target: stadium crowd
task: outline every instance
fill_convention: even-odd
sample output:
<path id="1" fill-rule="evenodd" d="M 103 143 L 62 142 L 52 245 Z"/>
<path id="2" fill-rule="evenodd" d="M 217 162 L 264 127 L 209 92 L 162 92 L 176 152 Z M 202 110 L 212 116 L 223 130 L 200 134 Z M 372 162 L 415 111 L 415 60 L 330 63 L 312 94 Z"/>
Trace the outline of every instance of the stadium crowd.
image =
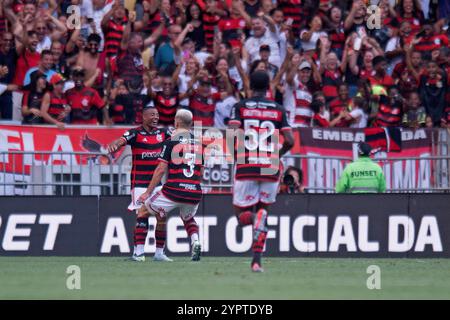
<path id="1" fill-rule="evenodd" d="M 26 124 L 53 124 L 63 129 L 66 124 L 141 124 L 143 107 L 154 104 L 159 112 L 161 125 L 172 125 L 177 108 L 188 108 L 203 125 L 226 129 L 231 109 L 236 102 L 250 95 L 249 75 L 256 70 L 265 70 L 272 81 L 266 96 L 284 105 L 291 127 L 315 126 L 364 128 L 371 126 L 450 127 L 450 59 L 449 34 L 450 0 L 408 0 L 353 1 L 333 0 L 124 0 L 2 0 L 0 10 L 0 119 L 21 121 Z"/>

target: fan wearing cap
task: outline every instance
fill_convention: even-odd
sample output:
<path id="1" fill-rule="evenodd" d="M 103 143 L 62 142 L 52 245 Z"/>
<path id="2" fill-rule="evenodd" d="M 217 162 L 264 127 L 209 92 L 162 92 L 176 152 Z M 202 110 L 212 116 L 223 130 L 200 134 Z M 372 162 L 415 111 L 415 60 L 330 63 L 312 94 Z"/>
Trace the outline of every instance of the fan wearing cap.
<path id="1" fill-rule="evenodd" d="M 110 120 L 107 108 L 105 108 L 105 103 L 96 90 L 84 85 L 85 71 L 77 66 L 72 73 L 72 80 L 74 81 L 75 87 L 66 92 L 66 99 L 71 108 L 71 124 L 76 124 L 95 125 L 98 123 L 97 118 L 97 110 L 102 110 L 103 120 L 103 124 L 108 125 L 112 124 L 111 120 Z"/>
<path id="2" fill-rule="evenodd" d="M 382 193 L 386 191 L 386 181 L 382 169 L 378 164 L 371 160 L 370 155 L 372 149 L 370 145 L 362 141 L 358 146 L 358 150 L 359 158 L 346 166 L 341 176 L 336 185 L 336 193 Z"/>
<path id="3" fill-rule="evenodd" d="M 51 78 L 49 82 L 50 86 L 49 90 L 45 94 L 42 100 L 41 111 L 43 120 L 48 123 L 57 125 L 61 129 L 65 129 L 65 123 L 70 112 L 70 108 L 65 97 L 63 92 L 64 84 L 64 79 L 61 75 L 56 73 Z"/>
<path id="4" fill-rule="evenodd" d="M 313 99 L 313 93 L 316 91 L 317 87 L 315 79 L 319 79 L 320 75 L 314 63 L 310 59 L 301 61 L 301 59 L 297 69 L 295 66 L 289 70 L 286 76 L 286 81 L 289 90 L 292 90 L 295 101 L 295 112 L 290 113 L 292 118 L 290 122 L 295 127 L 306 127 L 310 126 L 313 115 L 310 105 Z"/>

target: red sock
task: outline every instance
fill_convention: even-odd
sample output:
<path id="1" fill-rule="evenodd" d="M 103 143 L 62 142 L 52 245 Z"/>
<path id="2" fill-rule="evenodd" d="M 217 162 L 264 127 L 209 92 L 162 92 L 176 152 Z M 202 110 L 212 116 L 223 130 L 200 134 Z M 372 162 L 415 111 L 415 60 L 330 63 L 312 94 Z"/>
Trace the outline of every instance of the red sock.
<path id="1" fill-rule="evenodd" d="M 135 246 L 140 245 L 144 245 L 145 243 L 148 231 L 148 218 L 137 218 L 136 221 L 136 225 L 134 231 L 134 244 Z"/>
<path id="2" fill-rule="evenodd" d="M 164 219 L 160 220 L 158 220 L 157 223 L 155 230 L 155 236 L 156 248 L 164 248 L 166 239 L 166 233 L 167 235 L 166 228 L 166 220 Z"/>
<path id="3" fill-rule="evenodd" d="M 243 226 L 250 225 L 254 222 L 252 222 L 253 218 L 253 213 L 250 211 L 243 211 L 245 212 L 241 212 L 238 217 L 239 224 Z"/>
<path id="4" fill-rule="evenodd" d="M 252 251 L 255 253 L 262 253 L 264 246 L 266 240 L 267 232 L 260 231 L 259 235 L 257 239 L 253 241 L 252 247 Z"/>
<path id="5" fill-rule="evenodd" d="M 198 234 L 199 232 L 199 228 L 194 218 L 193 217 L 186 221 L 183 220 L 184 226 L 187 233 L 190 238 L 194 234 Z"/>

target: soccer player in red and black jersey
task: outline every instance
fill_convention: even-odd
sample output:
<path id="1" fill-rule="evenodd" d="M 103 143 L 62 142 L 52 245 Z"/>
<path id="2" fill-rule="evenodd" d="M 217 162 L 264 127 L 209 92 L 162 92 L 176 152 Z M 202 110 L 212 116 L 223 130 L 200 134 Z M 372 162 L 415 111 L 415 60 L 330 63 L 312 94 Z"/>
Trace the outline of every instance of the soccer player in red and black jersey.
<path id="1" fill-rule="evenodd" d="M 279 158 L 292 148 L 294 141 L 291 128 L 288 124 L 285 110 L 282 106 L 265 98 L 266 92 L 270 84 L 269 75 L 263 71 L 255 71 L 251 76 L 250 83 L 253 97 L 238 102 L 232 109 L 229 126 L 234 129 L 238 129 L 237 150 L 237 160 L 233 193 L 233 203 L 240 226 L 253 225 L 253 258 L 251 266 L 253 272 L 262 272 L 261 257 L 267 233 L 266 223 L 269 206 L 276 201 L 280 177 Z M 283 145 L 279 150 L 277 138 L 280 130 L 284 138 Z M 256 216 L 252 211 L 255 205 L 257 210 Z"/>
<path id="2" fill-rule="evenodd" d="M 148 231 L 148 212 L 142 209 L 137 200 L 145 191 L 155 172 L 164 142 L 170 137 L 170 132 L 164 128 L 161 129 L 157 128 L 159 117 L 157 110 L 153 107 L 144 108 L 142 126 L 130 130 L 124 133 L 122 137 L 110 144 L 107 150 L 111 153 L 115 152 L 125 145 L 130 145 L 132 153 L 131 190 L 132 201 L 128 207 L 129 211 L 136 210 L 137 215 L 134 233 L 134 253 L 130 260 L 139 261 L 145 261 L 144 247 Z M 154 259 L 156 261 L 172 261 L 164 253 L 164 248 L 166 237 L 166 228 L 165 221 L 158 221 L 155 232 L 156 248 Z"/>
<path id="3" fill-rule="evenodd" d="M 187 110 L 181 109 L 177 111 L 175 118 L 175 130 L 170 139 L 165 142 L 157 167 L 150 183 L 146 191 L 139 197 L 139 201 L 143 203 L 148 212 L 155 215 L 158 221 L 166 221 L 168 214 L 175 209 L 179 209 L 180 215 L 191 242 L 192 253 L 191 258 L 194 262 L 200 260 L 201 250 L 201 246 L 199 240 L 199 229 L 194 217 L 196 213 L 202 197 L 201 178 L 202 180 L 202 151 L 201 144 L 194 137 L 190 130 L 193 120 L 193 116 L 191 112 Z M 166 182 L 163 186 L 157 187 L 161 181 L 162 176 L 166 173 L 168 173 Z"/>

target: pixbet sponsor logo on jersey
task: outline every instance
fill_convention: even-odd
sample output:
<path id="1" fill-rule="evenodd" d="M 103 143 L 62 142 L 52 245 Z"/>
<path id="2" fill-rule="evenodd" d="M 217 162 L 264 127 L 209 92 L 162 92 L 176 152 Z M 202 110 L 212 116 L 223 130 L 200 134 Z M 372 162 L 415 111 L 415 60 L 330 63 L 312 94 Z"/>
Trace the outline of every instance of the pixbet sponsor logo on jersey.
<path id="1" fill-rule="evenodd" d="M 156 158 L 160 156 L 160 152 L 143 152 L 141 155 L 142 159 L 151 158 Z"/>

